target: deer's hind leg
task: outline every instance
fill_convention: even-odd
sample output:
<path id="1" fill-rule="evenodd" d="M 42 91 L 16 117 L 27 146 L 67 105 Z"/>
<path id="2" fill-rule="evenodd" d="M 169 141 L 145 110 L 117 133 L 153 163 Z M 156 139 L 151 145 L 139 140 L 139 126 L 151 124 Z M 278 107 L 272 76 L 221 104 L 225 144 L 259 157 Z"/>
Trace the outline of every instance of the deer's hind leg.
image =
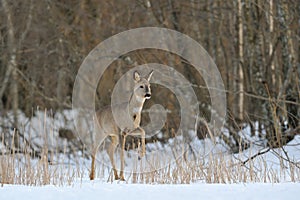
<path id="1" fill-rule="evenodd" d="M 118 180 L 119 178 L 117 171 L 115 162 L 114 157 L 114 153 L 117 146 L 119 142 L 119 138 L 116 136 L 110 136 L 111 138 L 111 144 L 110 142 L 108 149 L 107 147 L 107 152 L 109 156 L 112 166 L 114 173 L 115 180 Z"/>
<path id="2" fill-rule="evenodd" d="M 93 150 L 92 154 L 91 158 L 92 157 L 91 167 L 90 176 L 89 174 L 90 180 L 94 180 L 95 178 L 95 166 L 96 162 L 95 164 L 96 160 L 96 156 L 98 148 L 97 148 Z"/>

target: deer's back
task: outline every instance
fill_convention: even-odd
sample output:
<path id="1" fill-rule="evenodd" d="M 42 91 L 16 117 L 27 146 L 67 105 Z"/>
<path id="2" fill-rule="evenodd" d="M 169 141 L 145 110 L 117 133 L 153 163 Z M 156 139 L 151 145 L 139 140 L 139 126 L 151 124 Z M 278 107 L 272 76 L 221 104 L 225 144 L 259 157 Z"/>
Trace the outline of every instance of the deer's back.
<path id="1" fill-rule="evenodd" d="M 127 108 L 128 103 L 122 103 L 124 104 L 115 105 L 114 108 L 115 117 L 116 117 L 118 121 L 118 126 L 115 121 L 111 106 L 108 106 L 102 109 L 97 111 L 96 113 L 100 130 L 105 134 L 108 135 L 116 135 L 120 133 L 120 130 L 129 129 L 133 129 L 134 126 L 131 119 L 129 119 L 128 106 Z"/>

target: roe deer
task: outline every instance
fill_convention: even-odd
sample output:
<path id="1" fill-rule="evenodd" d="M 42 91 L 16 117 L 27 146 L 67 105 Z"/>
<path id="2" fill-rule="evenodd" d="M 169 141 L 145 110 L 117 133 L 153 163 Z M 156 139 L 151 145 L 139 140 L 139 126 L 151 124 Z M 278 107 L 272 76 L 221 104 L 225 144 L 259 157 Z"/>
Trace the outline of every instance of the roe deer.
<path id="1" fill-rule="evenodd" d="M 140 127 L 141 117 L 141 113 L 144 103 L 146 99 L 150 99 L 151 95 L 151 90 L 149 82 L 154 71 L 151 71 L 146 77 L 141 77 L 139 73 L 136 70 L 133 74 L 134 84 L 133 92 L 130 98 L 129 102 L 119 104 L 113 107 L 109 106 L 104 109 L 99 111 L 96 113 L 99 126 L 99 130 L 96 134 L 96 139 L 98 134 L 103 138 L 110 137 L 111 141 L 109 145 L 106 149 L 110 159 L 112 166 L 114 174 L 115 180 L 124 180 L 124 159 L 125 141 L 127 135 L 140 136 L 141 138 L 141 150 L 140 155 L 141 157 L 145 155 L 145 131 Z M 120 156 L 121 162 L 120 173 L 119 177 L 115 164 L 114 157 L 114 153 L 117 146 L 120 142 L 120 135 L 122 139 L 121 155 Z M 93 147 L 91 168 L 90 177 L 92 181 L 95 177 L 95 164 L 96 154 L 98 150 L 100 144 Z M 118 114 L 118 119 L 122 123 L 117 125 L 114 119 L 113 112 Z M 131 119 L 127 119 L 130 115 Z"/>

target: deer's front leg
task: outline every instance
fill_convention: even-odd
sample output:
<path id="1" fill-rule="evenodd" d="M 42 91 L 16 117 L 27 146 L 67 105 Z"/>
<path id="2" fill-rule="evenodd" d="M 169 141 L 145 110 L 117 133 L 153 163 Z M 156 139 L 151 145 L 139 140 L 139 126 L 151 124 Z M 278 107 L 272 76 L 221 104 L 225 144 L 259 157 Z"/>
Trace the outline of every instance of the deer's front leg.
<path id="1" fill-rule="evenodd" d="M 139 157 L 144 157 L 146 152 L 145 147 L 145 132 L 143 128 L 139 127 L 129 132 L 128 135 L 136 136 L 140 136 L 141 138 L 141 149 Z"/>
<path id="2" fill-rule="evenodd" d="M 140 157 L 144 157 L 146 153 L 145 144 L 145 132 L 141 127 L 141 144 L 142 142 L 141 146 L 141 150 L 142 148 L 140 155 Z"/>

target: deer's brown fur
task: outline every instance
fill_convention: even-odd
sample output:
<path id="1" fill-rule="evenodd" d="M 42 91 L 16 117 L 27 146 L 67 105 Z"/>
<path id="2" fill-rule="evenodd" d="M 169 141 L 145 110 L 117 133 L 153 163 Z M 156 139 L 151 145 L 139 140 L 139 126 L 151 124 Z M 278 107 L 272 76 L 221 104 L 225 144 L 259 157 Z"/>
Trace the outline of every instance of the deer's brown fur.
<path id="1" fill-rule="evenodd" d="M 111 141 L 106 149 L 110 159 L 114 173 L 115 179 L 125 180 L 124 177 L 124 156 L 125 140 L 127 135 L 140 136 L 141 138 L 141 150 L 140 155 L 141 157 L 145 155 L 145 131 L 140 127 L 141 117 L 141 113 L 145 100 L 151 98 L 151 90 L 149 82 L 154 71 L 151 71 L 146 77 L 141 77 L 139 73 L 136 70 L 133 75 L 134 82 L 135 82 L 133 90 L 132 95 L 128 103 L 119 104 L 113 107 L 109 106 L 101 110 L 96 113 L 99 126 L 96 134 L 102 138 L 110 137 Z M 117 146 L 120 142 L 120 135 L 123 140 L 121 146 L 122 146 L 120 158 L 121 162 L 120 174 L 118 175 L 114 158 L 114 153 Z M 100 145 L 96 145 L 93 149 L 92 156 L 92 162 L 91 167 L 90 178 L 92 181 L 95 177 L 95 164 L 96 154 Z M 121 124 L 116 124 L 113 113 L 113 109 L 118 116 L 118 121 Z"/>

